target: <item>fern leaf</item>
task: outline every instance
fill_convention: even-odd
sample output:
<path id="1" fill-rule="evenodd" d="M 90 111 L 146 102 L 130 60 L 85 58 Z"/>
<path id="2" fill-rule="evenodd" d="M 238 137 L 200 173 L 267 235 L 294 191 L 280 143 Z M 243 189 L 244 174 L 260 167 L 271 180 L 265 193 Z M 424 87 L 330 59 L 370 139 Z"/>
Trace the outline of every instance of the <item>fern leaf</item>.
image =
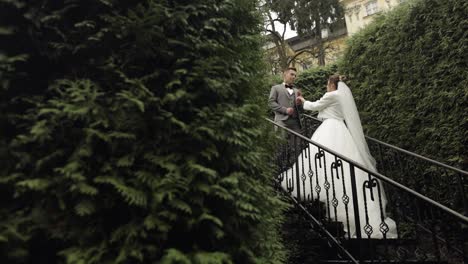
<path id="1" fill-rule="evenodd" d="M 145 193 L 141 191 L 135 189 L 131 187 L 126 186 L 124 182 L 122 180 L 115 178 L 103 176 L 98 177 L 93 180 L 97 183 L 103 183 L 112 185 L 123 198 L 131 205 L 133 205 L 141 207 L 146 207 L 147 203 L 147 198 Z"/>
<path id="2" fill-rule="evenodd" d="M 198 221 L 208 221 L 213 223 L 217 226 L 221 228 L 223 225 L 222 221 L 218 218 L 212 215 L 207 213 L 203 213 L 198 219 Z"/>
<path id="3" fill-rule="evenodd" d="M 190 162 L 189 165 L 189 169 L 191 172 L 198 173 L 208 176 L 210 178 L 216 178 L 218 174 L 217 173 L 216 171 L 207 167 L 203 166 L 199 164 L 196 164 L 192 162 Z"/>
<path id="4" fill-rule="evenodd" d="M 221 252 L 198 252 L 194 255 L 193 259 L 193 263 L 196 264 L 230 264 L 234 263 L 231 259 L 229 255 L 229 254 Z"/>
<path id="5" fill-rule="evenodd" d="M 13 174 L 5 176 L 0 177 L 0 184 L 3 184 L 12 182 L 17 179 L 24 176 L 24 174 L 20 173 L 13 173 Z"/>
<path id="6" fill-rule="evenodd" d="M 90 201 L 86 200 L 79 203 L 75 206 L 75 212 L 80 216 L 84 216 L 93 214 L 95 211 L 95 207 L 93 203 Z"/>
<path id="7" fill-rule="evenodd" d="M 25 180 L 21 181 L 16 184 L 17 186 L 24 187 L 31 190 L 40 191 L 44 190 L 48 188 L 51 182 L 49 180 L 43 179 L 28 179 L 30 180 Z"/>
<path id="8" fill-rule="evenodd" d="M 215 185 L 210 188 L 210 193 L 215 196 L 222 199 L 227 201 L 230 200 L 234 200 L 234 196 L 226 189 L 218 185 Z"/>
<path id="9" fill-rule="evenodd" d="M 192 213 L 192 209 L 191 208 L 188 204 L 183 201 L 175 199 L 173 200 L 171 200 L 169 204 L 174 208 L 179 210 L 188 214 L 190 214 Z"/>
<path id="10" fill-rule="evenodd" d="M 84 130 L 88 135 L 89 136 L 94 136 L 106 142 L 110 142 L 110 137 L 104 133 L 101 132 L 95 129 L 89 128 L 84 129 Z"/>
<path id="11" fill-rule="evenodd" d="M 138 109 L 142 112 L 146 111 L 145 110 L 145 106 L 143 102 L 135 97 L 131 92 L 125 91 L 124 92 L 120 92 L 116 95 L 118 95 L 123 98 L 126 99 L 136 105 Z"/>
<path id="12" fill-rule="evenodd" d="M 49 127 L 46 120 L 40 120 L 42 121 L 38 121 L 31 129 L 30 132 L 34 138 L 38 139 L 40 141 L 51 138 L 50 137 L 50 132 Z"/>
<path id="13" fill-rule="evenodd" d="M 126 155 L 118 159 L 116 165 L 119 167 L 129 167 L 133 165 L 134 160 L 134 156 L 132 155 Z"/>
<path id="14" fill-rule="evenodd" d="M 136 138 L 136 136 L 134 134 L 121 132 L 114 132 L 116 131 L 109 133 L 109 137 L 112 138 L 120 139 L 135 140 Z"/>
<path id="15" fill-rule="evenodd" d="M 156 187 L 155 184 L 156 184 L 158 179 L 155 174 L 152 173 L 148 171 L 144 171 L 140 170 L 140 171 L 135 172 L 135 174 L 140 181 L 146 184 L 147 184 L 151 187 Z"/>
<path id="16" fill-rule="evenodd" d="M 182 264 L 192 264 L 190 258 L 187 256 L 182 252 L 174 248 L 169 248 L 171 249 L 166 250 L 164 255 L 161 260 L 160 264 L 175 264 L 173 263 Z"/>
<path id="17" fill-rule="evenodd" d="M 80 182 L 80 183 L 73 185 L 70 187 L 70 191 L 77 191 L 80 193 L 85 194 L 90 196 L 94 196 L 98 194 L 98 189 L 94 187 L 83 182 Z"/>

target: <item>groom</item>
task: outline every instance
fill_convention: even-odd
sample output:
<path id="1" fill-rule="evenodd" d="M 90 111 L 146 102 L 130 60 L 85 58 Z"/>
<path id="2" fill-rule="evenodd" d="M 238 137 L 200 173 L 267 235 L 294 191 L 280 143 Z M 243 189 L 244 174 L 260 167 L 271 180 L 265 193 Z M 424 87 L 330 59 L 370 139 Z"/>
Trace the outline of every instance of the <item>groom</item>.
<path id="1" fill-rule="evenodd" d="M 299 109 L 302 105 L 296 104 L 296 98 L 301 95 L 299 90 L 294 87 L 294 83 L 296 76 L 296 68 L 290 67 L 283 72 L 283 83 L 273 86 L 271 89 L 268 102 L 271 109 L 275 115 L 275 122 L 292 130 L 298 133 L 302 134 L 301 123 L 300 118 Z"/>
<path id="2" fill-rule="evenodd" d="M 302 101 L 297 100 L 299 104 L 296 103 L 296 98 L 301 96 L 301 91 L 294 87 L 294 81 L 296 77 L 296 68 L 290 67 L 283 71 L 283 83 L 273 86 L 271 89 L 268 102 L 271 109 L 275 115 L 274 121 L 279 124 L 296 132 L 302 135 L 302 130 L 300 118 L 299 108 L 302 108 Z M 287 168 L 288 167 L 293 164 L 297 155 L 301 152 L 302 141 L 297 137 L 281 129 L 283 135 L 287 140 L 287 146 L 285 145 L 280 146 L 276 155 L 277 159 L 284 160 L 280 158 L 285 156 Z M 275 125 L 275 132 L 278 128 Z"/>

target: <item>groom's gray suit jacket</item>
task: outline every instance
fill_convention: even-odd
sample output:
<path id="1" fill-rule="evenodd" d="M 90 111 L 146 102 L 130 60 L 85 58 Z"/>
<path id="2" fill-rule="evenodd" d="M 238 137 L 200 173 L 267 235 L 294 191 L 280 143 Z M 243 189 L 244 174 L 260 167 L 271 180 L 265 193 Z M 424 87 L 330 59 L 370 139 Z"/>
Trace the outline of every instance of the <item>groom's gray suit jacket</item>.
<path id="1" fill-rule="evenodd" d="M 286 120 L 291 117 L 287 113 L 287 108 L 290 107 L 294 108 L 295 112 L 297 115 L 299 126 L 301 126 L 300 119 L 300 114 L 299 109 L 295 102 L 295 100 L 298 95 L 298 89 L 294 88 L 293 87 L 294 93 L 290 95 L 284 84 L 284 83 L 273 86 L 271 89 L 268 102 L 270 107 L 273 111 L 275 115 L 274 121 L 282 121 Z"/>

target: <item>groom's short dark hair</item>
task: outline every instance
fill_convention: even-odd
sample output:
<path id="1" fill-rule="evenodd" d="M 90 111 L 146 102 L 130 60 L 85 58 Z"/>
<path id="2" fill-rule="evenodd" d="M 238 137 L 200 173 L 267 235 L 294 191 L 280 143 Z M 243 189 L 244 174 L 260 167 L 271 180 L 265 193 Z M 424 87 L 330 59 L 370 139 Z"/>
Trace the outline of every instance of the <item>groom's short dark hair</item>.
<path id="1" fill-rule="evenodd" d="M 283 72 L 285 72 L 289 70 L 297 71 L 298 70 L 294 67 L 288 67 L 284 69 Z"/>

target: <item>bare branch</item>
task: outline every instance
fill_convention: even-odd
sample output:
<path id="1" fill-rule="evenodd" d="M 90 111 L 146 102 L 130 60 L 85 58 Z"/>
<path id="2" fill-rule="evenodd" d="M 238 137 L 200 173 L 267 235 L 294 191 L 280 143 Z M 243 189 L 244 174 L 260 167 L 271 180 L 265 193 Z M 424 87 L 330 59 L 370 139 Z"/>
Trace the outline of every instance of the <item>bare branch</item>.
<path id="1" fill-rule="evenodd" d="M 270 23 L 271 26 L 273 31 L 275 32 L 276 31 L 274 21 L 272 17 L 270 12 L 267 12 L 267 13 Z"/>
<path id="2" fill-rule="evenodd" d="M 306 50 L 302 50 L 294 54 L 294 56 L 293 56 L 288 60 L 288 64 L 295 60 L 298 56 L 304 53 L 308 53 L 314 56 L 316 56 L 316 52 L 310 51 L 312 50 L 304 49 Z"/>
<path id="3" fill-rule="evenodd" d="M 285 35 L 287 24 L 288 23 L 283 24 L 284 27 L 283 28 L 282 39 L 285 39 Z"/>

